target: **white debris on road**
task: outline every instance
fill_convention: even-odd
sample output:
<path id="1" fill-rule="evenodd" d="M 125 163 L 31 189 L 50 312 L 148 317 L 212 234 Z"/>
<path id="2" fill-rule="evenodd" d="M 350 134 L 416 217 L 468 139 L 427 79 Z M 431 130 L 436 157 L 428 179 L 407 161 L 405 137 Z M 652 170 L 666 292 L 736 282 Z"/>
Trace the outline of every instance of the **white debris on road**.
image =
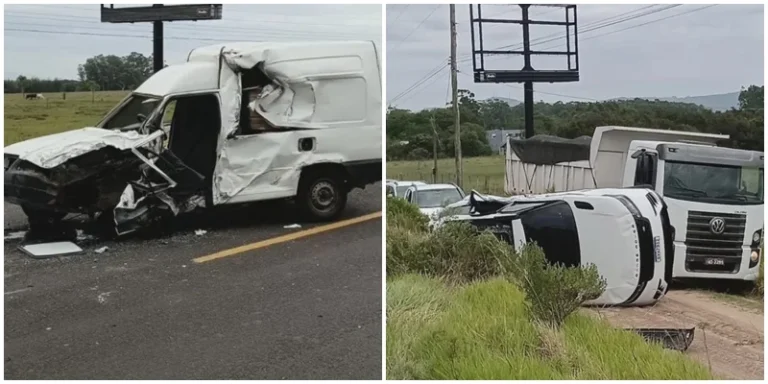
<path id="1" fill-rule="evenodd" d="M 284 229 L 296 229 L 301 228 L 301 225 L 299 224 L 290 224 L 292 225 L 288 225 L 284 226 Z"/>
<path id="2" fill-rule="evenodd" d="M 100 293 L 97 297 L 98 302 L 102 304 L 103 304 L 107 301 L 107 297 L 113 292 L 102 292 L 104 293 Z"/>
<path id="3" fill-rule="evenodd" d="M 99 254 L 103 253 L 109 249 L 107 246 L 105 246 L 94 250 L 95 253 L 99 253 Z"/>
<path id="4" fill-rule="evenodd" d="M 206 230 L 198 229 L 199 230 L 195 230 L 195 235 L 200 236 L 202 236 L 206 234 L 207 232 Z"/>

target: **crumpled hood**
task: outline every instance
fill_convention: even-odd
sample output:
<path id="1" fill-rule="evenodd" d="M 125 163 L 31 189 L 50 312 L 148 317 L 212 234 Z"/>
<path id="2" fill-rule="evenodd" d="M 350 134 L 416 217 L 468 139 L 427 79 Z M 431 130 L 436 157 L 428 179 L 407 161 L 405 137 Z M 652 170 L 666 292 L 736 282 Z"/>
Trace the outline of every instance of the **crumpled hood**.
<path id="1" fill-rule="evenodd" d="M 6 146 L 3 153 L 17 156 L 21 159 L 34 164 L 42 168 L 50 169 L 62 164 L 68 160 L 99 149 L 109 146 L 122 150 L 131 148 L 147 137 L 135 131 L 123 132 L 98 128 L 89 127 L 40 137 Z"/>

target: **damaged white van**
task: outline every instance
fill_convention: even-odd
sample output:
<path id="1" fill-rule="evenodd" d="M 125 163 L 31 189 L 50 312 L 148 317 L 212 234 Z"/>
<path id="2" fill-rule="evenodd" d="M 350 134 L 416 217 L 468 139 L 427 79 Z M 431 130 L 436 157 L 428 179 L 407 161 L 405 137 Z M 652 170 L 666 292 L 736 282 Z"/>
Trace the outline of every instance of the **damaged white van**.
<path id="1" fill-rule="evenodd" d="M 186 63 L 166 67 L 148 79 L 95 126 L 28 140 L 5 147 L 5 199 L 22 207 L 31 223 L 53 223 L 69 213 L 105 215 L 115 223 L 118 235 L 132 232 L 155 220 L 204 207 L 287 198 L 294 199 L 300 209 L 313 219 L 332 220 L 344 210 L 348 192 L 381 180 L 382 95 L 379 51 L 373 42 L 355 42 L 235 43 L 203 47 L 190 51 Z"/>

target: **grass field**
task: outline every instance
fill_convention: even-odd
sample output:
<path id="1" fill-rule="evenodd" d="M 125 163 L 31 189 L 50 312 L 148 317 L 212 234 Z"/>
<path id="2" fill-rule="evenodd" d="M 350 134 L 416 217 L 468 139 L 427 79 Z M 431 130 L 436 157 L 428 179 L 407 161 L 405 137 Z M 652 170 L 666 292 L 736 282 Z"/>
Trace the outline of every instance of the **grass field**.
<path id="1" fill-rule="evenodd" d="M 45 93 L 46 100 L 25 100 L 21 94 L 4 94 L 4 101 L 5 112 L 4 119 L 4 142 L 6 146 L 17 142 L 36 137 L 94 125 L 120 101 L 129 93 L 117 90 L 106 92 L 95 92 L 92 100 L 92 94 L 88 92 L 67 93 L 65 101 L 60 93 Z"/>
<path id="2" fill-rule="evenodd" d="M 386 289 L 387 319 L 386 329 L 387 349 L 386 353 L 387 379 L 500 379 L 515 380 L 574 379 L 589 380 L 612 379 L 617 380 L 636 379 L 712 379 L 708 369 L 683 355 L 646 342 L 635 334 L 613 328 L 597 319 L 574 313 L 560 330 L 543 328 L 530 320 L 521 291 L 513 284 L 501 279 L 477 282 L 466 285 L 446 285 L 440 280 L 414 275 L 405 275 L 388 280 Z"/>
<path id="3" fill-rule="evenodd" d="M 505 195 L 504 190 L 505 158 L 501 155 L 467 158 L 463 162 L 464 175 L 462 187 L 468 192 L 475 188 L 480 192 L 501 195 Z M 432 182 L 432 168 L 434 163 L 431 159 L 422 161 L 397 161 L 387 162 L 387 178 L 402 180 L 419 180 L 427 182 Z M 456 175 L 454 158 L 438 159 L 438 169 L 437 178 L 438 182 L 456 182 Z"/>

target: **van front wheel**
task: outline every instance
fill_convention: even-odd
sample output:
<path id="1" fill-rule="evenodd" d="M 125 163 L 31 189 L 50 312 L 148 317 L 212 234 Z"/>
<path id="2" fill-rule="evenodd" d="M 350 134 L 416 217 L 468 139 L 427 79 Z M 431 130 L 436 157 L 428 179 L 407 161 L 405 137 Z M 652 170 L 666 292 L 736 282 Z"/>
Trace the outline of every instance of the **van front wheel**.
<path id="1" fill-rule="evenodd" d="M 297 201 L 303 213 L 311 219 L 323 221 L 327 221 L 335 219 L 342 213 L 347 201 L 347 192 L 339 178 L 326 174 L 316 174 L 302 180 L 299 187 L 299 195 Z"/>

